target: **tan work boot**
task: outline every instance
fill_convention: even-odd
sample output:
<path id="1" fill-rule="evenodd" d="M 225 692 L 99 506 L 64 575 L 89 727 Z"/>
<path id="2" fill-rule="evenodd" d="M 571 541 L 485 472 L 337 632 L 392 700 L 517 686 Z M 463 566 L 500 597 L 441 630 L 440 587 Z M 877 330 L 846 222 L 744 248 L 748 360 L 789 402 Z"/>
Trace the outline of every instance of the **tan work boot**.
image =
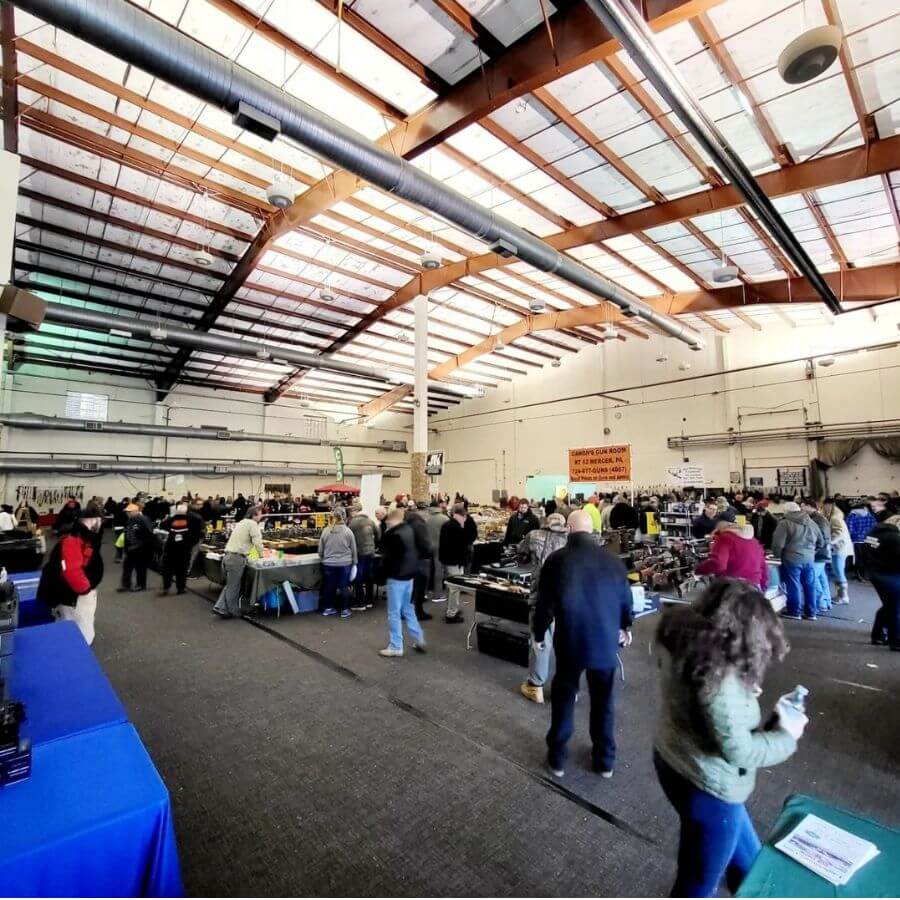
<path id="1" fill-rule="evenodd" d="M 520 690 L 523 696 L 533 702 L 540 704 L 544 704 L 544 695 L 542 686 L 535 686 L 527 680 L 520 685 Z"/>

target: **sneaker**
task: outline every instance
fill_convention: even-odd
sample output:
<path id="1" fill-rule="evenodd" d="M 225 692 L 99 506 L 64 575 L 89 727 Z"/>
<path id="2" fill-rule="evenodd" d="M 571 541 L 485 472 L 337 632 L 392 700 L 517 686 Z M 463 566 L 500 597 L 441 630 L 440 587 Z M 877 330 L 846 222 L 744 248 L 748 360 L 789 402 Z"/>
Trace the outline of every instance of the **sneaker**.
<path id="1" fill-rule="evenodd" d="M 433 619 L 432 615 L 426 612 L 417 613 L 417 611 L 416 616 L 418 621 L 429 621 Z"/>
<path id="2" fill-rule="evenodd" d="M 394 657 L 403 657 L 403 650 L 394 648 L 390 646 L 378 651 L 380 656 L 385 657 L 393 658 Z"/>
<path id="3" fill-rule="evenodd" d="M 805 615 L 801 619 L 808 621 L 817 621 L 817 616 L 815 615 Z"/>
<path id="4" fill-rule="evenodd" d="M 833 605 L 849 605 L 850 601 L 849 596 L 845 595 L 840 595 L 833 600 Z"/>
<path id="5" fill-rule="evenodd" d="M 445 616 L 445 623 L 450 624 L 454 624 L 463 623 L 465 620 L 462 612 L 458 612 L 453 616 Z"/>
<path id="6" fill-rule="evenodd" d="M 560 778 L 564 777 L 565 773 L 564 769 L 560 768 L 556 768 L 548 762 L 547 768 L 551 775 L 555 777 Z"/>
<path id="7" fill-rule="evenodd" d="M 235 618 L 230 614 L 223 610 L 217 609 L 216 607 L 212 607 L 211 612 L 217 616 L 224 619 L 228 619 Z"/>
<path id="8" fill-rule="evenodd" d="M 544 694 L 542 686 L 533 685 L 530 681 L 526 680 L 520 686 L 520 692 L 525 698 L 535 703 L 540 704 L 544 704 Z"/>
<path id="9" fill-rule="evenodd" d="M 117 594 L 118 593 L 124 593 L 131 592 L 132 588 L 129 586 L 121 586 L 116 589 Z"/>
<path id="10" fill-rule="evenodd" d="M 351 617 L 352 613 L 350 609 L 343 609 L 340 613 L 340 618 L 347 618 Z"/>
<path id="11" fill-rule="evenodd" d="M 445 596 L 443 597 L 431 597 L 429 602 L 436 603 L 447 603 L 447 597 Z"/>
<path id="12" fill-rule="evenodd" d="M 607 779 L 611 779 L 614 773 L 612 769 L 604 769 L 599 771 L 600 777 Z"/>
<path id="13" fill-rule="evenodd" d="M 790 614 L 784 611 L 779 614 L 781 618 L 799 621 L 803 618 L 799 615 Z"/>
<path id="14" fill-rule="evenodd" d="M 427 651 L 427 646 L 423 641 L 418 643 L 414 644 L 414 650 L 424 655 Z"/>
<path id="15" fill-rule="evenodd" d="M 368 608 L 364 605 L 360 606 L 354 606 L 350 607 L 351 610 L 355 612 L 361 612 L 366 610 Z"/>
<path id="16" fill-rule="evenodd" d="M 374 604 L 370 603 L 367 603 L 365 607 L 365 610 L 370 610 L 374 608 Z"/>
<path id="17" fill-rule="evenodd" d="M 332 616 L 337 615 L 338 611 L 337 609 L 332 607 L 333 608 L 327 608 L 321 612 L 323 616 Z"/>

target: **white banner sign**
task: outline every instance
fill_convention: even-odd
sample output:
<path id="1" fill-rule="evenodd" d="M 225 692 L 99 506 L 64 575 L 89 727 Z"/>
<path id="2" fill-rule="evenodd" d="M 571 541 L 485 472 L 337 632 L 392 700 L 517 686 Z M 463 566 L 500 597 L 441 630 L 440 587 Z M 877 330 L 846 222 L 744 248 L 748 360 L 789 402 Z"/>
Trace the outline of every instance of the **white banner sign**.
<path id="1" fill-rule="evenodd" d="M 667 479 L 667 483 L 674 486 L 687 487 L 701 487 L 705 485 L 705 475 L 704 466 L 700 465 L 684 464 L 680 465 L 667 467 L 666 471 Z"/>
<path id="2" fill-rule="evenodd" d="M 360 490 L 360 502 L 364 513 L 374 520 L 375 509 L 380 503 L 383 474 L 366 474 L 361 477 Z"/>

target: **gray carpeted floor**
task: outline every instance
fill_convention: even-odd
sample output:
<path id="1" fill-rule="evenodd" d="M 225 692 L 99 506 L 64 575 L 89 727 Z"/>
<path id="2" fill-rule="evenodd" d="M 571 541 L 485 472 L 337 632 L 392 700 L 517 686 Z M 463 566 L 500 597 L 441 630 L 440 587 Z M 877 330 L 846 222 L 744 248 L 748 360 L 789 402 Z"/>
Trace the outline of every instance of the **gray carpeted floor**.
<path id="1" fill-rule="evenodd" d="M 627 680 L 618 694 L 619 763 L 614 779 L 605 782 L 588 772 L 587 703 L 581 702 L 569 771 L 558 784 L 544 776 L 544 739 L 550 707 L 530 704 L 517 694 L 525 670 L 464 649 L 466 627 L 427 623 L 430 653 L 386 661 L 375 654 L 387 642 L 383 608 L 342 621 L 310 615 L 252 622 L 218 620 L 209 613 L 207 581 L 198 578 L 186 596 L 156 597 L 157 575 L 147 593 L 114 594 L 118 572 L 110 554 L 98 612 L 95 652 L 124 702 L 171 792 L 187 892 L 194 895 L 575 895 L 666 896 L 673 877 L 677 821 L 656 783 L 650 754 L 656 702 L 651 616 L 637 623 L 635 643 L 624 655 Z M 762 775 L 749 809 L 763 834 L 789 794 L 802 791 L 898 826 L 900 655 L 868 645 L 868 630 L 877 601 L 869 587 L 853 584 L 853 604 L 816 623 L 787 623 L 793 651 L 768 679 L 766 702 L 800 682 L 810 688 L 811 724 L 795 759 Z"/>

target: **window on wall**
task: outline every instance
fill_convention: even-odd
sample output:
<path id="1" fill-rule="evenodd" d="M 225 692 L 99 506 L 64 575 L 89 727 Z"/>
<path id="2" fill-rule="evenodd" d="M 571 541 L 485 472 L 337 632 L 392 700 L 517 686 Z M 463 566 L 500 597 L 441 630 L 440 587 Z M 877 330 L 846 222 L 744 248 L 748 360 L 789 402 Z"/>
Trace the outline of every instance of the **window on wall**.
<path id="1" fill-rule="evenodd" d="M 65 413 L 67 418 L 83 419 L 104 422 L 108 420 L 108 395 L 90 393 L 78 391 L 67 391 Z"/>

